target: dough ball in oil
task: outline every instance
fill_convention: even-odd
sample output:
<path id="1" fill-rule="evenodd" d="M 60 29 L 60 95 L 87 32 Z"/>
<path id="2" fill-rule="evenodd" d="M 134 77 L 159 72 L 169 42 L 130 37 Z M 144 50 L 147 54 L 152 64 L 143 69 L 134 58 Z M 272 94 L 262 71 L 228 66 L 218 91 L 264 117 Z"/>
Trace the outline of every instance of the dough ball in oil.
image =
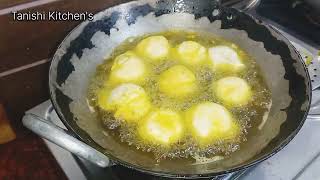
<path id="1" fill-rule="evenodd" d="M 109 79 L 112 84 L 129 83 L 127 82 L 140 84 L 143 83 L 146 77 L 147 73 L 146 67 L 142 59 L 137 56 L 136 54 L 131 51 L 127 51 L 127 52 L 116 57 L 112 66 Z"/>
<path id="2" fill-rule="evenodd" d="M 186 114 L 187 123 L 192 135 L 196 140 L 200 146 L 208 145 L 214 143 L 218 141 L 228 140 L 232 140 L 238 136 L 240 132 L 240 128 L 236 121 L 235 122 L 230 112 L 226 108 L 221 105 L 214 103 L 210 102 L 206 102 L 194 106 L 187 111 Z"/>
<path id="3" fill-rule="evenodd" d="M 143 118 L 149 111 L 152 106 L 148 96 L 142 87 L 129 83 L 125 83 L 127 84 L 122 84 L 114 88 L 110 92 L 104 89 L 101 89 L 97 96 L 98 98 L 97 102 L 99 107 L 104 110 L 109 111 L 114 113 L 115 118 L 129 122 L 134 122 L 139 120 Z"/>
<path id="4" fill-rule="evenodd" d="M 246 67 L 245 66 L 242 62 L 241 59 L 238 54 L 235 50 L 227 46 L 221 46 L 217 46 L 210 48 L 208 49 L 209 59 L 211 63 L 213 70 L 217 71 L 218 70 L 228 72 L 237 72 L 242 70 Z"/>
<path id="5" fill-rule="evenodd" d="M 217 98 L 221 101 L 226 105 L 231 106 L 236 106 L 234 107 L 246 105 L 251 99 L 252 95 L 252 93 L 251 88 L 245 80 L 238 77 L 230 76 L 231 77 L 227 77 L 220 79 L 212 84 L 213 91 Z"/>
<path id="6" fill-rule="evenodd" d="M 184 126 L 182 116 L 177 112 L 169 110 L 159 109 L 157 110 L 151 111 L 145 118 L 140 125 L 138 129 L 139 134 L 143 141 L 145 141 L 148 143 L 152 144 L 169 145 L 175 143 L 180 139 L 181 139 L 184 131 Z"/>
<path id="7" fill-rule="evenodd" d="M 205 47 L 198 43 L 194 41 L 184 41 L 176 47 L 176 52 L 178 60 L 185 64 L 192 65 L 197 65 L 201 64 L 205 62 L 207 58 L 207 50 Z"/>
<path id="8" fill-rule="evenodd" d="M 175 65 L 160 74 L 159 81 L 158 80 L 159 89 L 161 92 L 169 96 L 174 97 L 178 97 L 178 98 L 187 96 L 196 92 L 197 88 L 196 78 L 193 72 L 184 66 L 180 65 Z"/>
<path id="9" fill-rule="evenodd" d="M 170 46 L 168 40 L 163 36 L 151 36 L 144 39 L 137 45 L 136 50 L 138 54 L 146 58 L 146 59 L 151 61 L 162 60 L 168 57 L 170 50 Z"/>

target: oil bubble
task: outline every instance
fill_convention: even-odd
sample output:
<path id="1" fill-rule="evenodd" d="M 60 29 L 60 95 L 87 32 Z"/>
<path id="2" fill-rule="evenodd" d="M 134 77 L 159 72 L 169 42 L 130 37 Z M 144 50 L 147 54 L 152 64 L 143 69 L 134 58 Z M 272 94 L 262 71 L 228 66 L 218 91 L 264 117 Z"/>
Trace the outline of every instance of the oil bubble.
<path id="1" fill-rule="evenodd" d="M 202 147 L 197 140 L 193 138 L 192 134 L 187 130 L 179 141 L 169 145 L 145 142 L 139 138 L 138 129 L 140 122 L 134 123 L 129 123 L 121 119 L 114 118 L 114 113 L 101 110 L 97 104 L 97 92 L 102 88 L 113 88 L 113 85 L 107 83 L 108 77 L 114 58 L 120 54 L 133 49 L 142 39 L 150 35 L 140 37 L 130 38 L 117 48 L 110 57 L 102 64 L 97 67 L 96 73 L 90 84 L 88 91 L 88 98 L 90 105 L 94 107 L 108 136 L 112 136 L 122 142 L 127 144 L 129 148 L 133 148 L 146 153 L 152 153 L 159 164 L 162 159 L 189 158 L 195 159 L 197 163 L 200 162 L 217 161 L 222 159 L 241 148 L 241 144 L 246 141 L 250 135 L 250 130 L 257 128 L 254 122 L 260 120 L 268 109 L 271 97 L 271 93 L 267 85 L 255 60 L 237 45 L 220 38 L 211 35 L 192 32 L 180 31 L 169 31 L 151 35 L 161 35 L 166 37 L 171 45 L 173 47 L 190 38 L 207 48 L 218 45 L 224 45 L 232 47 L 236 50 L 246 67 L 246 71 L 234 73 L 214 71 L 206 64 L 200 65 L 195 67 L 187 66 L 195 75 L 198 89 L 197 93 L 181 99 L 167 96 L 159 91 L 158 82 L 159 77 L 162 72 L 175 65 L 179 64 L 175 57 L 172 53 L 164 60 L 153 62 L 146 61 L 146 65 L 149 69 L 145 82 L 141 85 L 145 90 L 150 99 L 154 108 L 163 108 L 183 113 L 191 107 L 197 104 L 205 102 L 213 102 L 224 105 L 215 96 L 212 90 L 212 82 L 227 76 L 237 76 L 246 80 L 252 89 L 253 93 L 252 99 L 247 105 L 238 107 L 230 107 L 226 106 L 229 110 L 240 128 L 240 132 L 238 136 L 232 139 L 228 140 L 219 139 Z"/>

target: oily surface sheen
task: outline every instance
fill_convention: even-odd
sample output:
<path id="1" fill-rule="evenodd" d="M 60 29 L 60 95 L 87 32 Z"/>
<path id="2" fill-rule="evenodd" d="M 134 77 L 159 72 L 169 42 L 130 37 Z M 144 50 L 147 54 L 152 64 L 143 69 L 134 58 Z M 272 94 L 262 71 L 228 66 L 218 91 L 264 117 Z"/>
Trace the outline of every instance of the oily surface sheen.
<path id="1" fill-rule="evenodd" d="M 123 42 L 104 63 L 98 66 L 95 76 L 92 80 L 88 92 L 88 99 L 98 113 L 101 124 L 113 136 L 124 143 L 128 144 L 128 148 L 136 148 L 155 155 L 156 159 L 171 158 L 197 158 L 219 156 L 225 156 L 241 148 L 241 144 L 250 136 L 249 128 L 255 129 L 259 128 L 251 125 L 253 121 L 261 121 L 271 102 L 271 94 L 253 58 L 235 44 L 224 39 L 203 33 L 180 31 L 173 30 L 154 34 L 149 34 L 142 37 L 132 37 Z M 136 87 L 136 95 L 128 93 L 124 95 L 120 93 L 120 100 L 124 105 L 119 105 L 117 99 L 108 104 L 108 100 L 114 89 L 124 89 L 124 87 Z M 126 68 L 121 69 L 121 64 L 129 64 L 128 67 L 139 69 L 126 75 Z M 148 45 L 147 37 L 161 36 L 155 39 L 162 42 Z M 118 58 L 124 55 L 132 59 L 124 63 Z M 232 83 L 236 78 L 244 81 Z M 168 40 L 168 44 L 164 43 L 162 36 Z M 230 77 L 230 81 L 218 81 Z M 131 97 L 130 101 L 124 98 L 124 96 Z M 235 87 L 231 84 L 241 84 Z M 168 49 L 161 48 L 168 45 Z M 234 58 L 240 59 L 241 63 Z M 223 89 L 216 89 L 223 86 Z"/>

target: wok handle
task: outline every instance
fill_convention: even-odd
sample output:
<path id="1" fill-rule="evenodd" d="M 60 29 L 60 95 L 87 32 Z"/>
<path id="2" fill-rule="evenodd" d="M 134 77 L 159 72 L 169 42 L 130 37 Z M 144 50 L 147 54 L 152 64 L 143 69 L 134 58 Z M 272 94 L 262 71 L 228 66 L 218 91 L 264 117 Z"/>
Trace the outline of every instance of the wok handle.
<path id="1" fill-rule="evenodd" d="M 61 147 L 71 152 L 76 155 L 85 159 L 101 167 L 107 167 L 112 165 L 108 157 L 91 147 L 74 137 L 67 133 L 68 132 L 54 124 L 36 115 L 32 114 L 27 114 L 22 118 L 23 125 L 32 131 L 40 136 Z"/>

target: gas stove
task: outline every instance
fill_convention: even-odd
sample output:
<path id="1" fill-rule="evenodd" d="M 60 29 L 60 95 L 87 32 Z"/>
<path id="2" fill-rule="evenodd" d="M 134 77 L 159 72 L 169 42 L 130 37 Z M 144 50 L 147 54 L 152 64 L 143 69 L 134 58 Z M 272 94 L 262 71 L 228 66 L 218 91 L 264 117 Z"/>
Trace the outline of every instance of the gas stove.
<path id="1" fill-rule="evenodd" d="M 316 133 L 320 128 L 320 88 L 313 90 L 312 105 L 309 116 L 304 126 L 295 138 L 281 151 L 269 159 L 252 168 L 239 172 L 232 173 L 221 177 L 212 178 L 215 180 L 220 180 L 239 179 L 254 180 L 258 179 L 263 180 L 288 179 L 320 179 L 320 173 L 317 167 L 320 167 L 320 145 L 317 140 L 320 139 L 320 133 Z M 101 168 L 83 159 L 77 157 L 56 145 L 46 140 L 44 140 L 47 145 L 62 168 L 69 179 L 74 180 L 97 179 L 108 179 L 121 180 L 130 178 L 131 179 L 143 179 L 149 180 L 165 179 L 148 175 L 120 166 L 116 166 L 105 168 Z M 26 112 L 34 114 L 44 118 L 65 129 L 65 127 L 57 115 L 49 100 L 41 104 Z M 289 35 L 282 32 L 289 38 L 303 56 L 308 59 L 311 55 L 314 63 L 320 60 L 314 53 L 316 50 L 310 46 L 303 44 Z"/>
<path id="2" fill-rule="evenodd" d="M 317 170 L 320 165 L 320 142 L 319 144 L 320 134 L 318 132 L 320 128 L 320 88 L 316 88 L 320 86 L 320 57 L 319 50 L 320 44 L 316 44 L 319 39 L 310 40 L 313 34 L 305 34 L 298 28 L 291 28 L 295 22 L 287 22 L 282 19 L 286 18 L 290 21 L 290 15 L 283 15 L 280 20 L 275 17 L 275 14 L 280 13 L 282 3 L 277 6 L 274 4 L 275 0 L 261 0 L 260 5 L 252 10 L 247 11 L 254 16 L 267 22 L 287 37 L 300 53 L 304 60 L 310 64 L 308 67 L 309 73 L 312 80 L 312 100 L 311 107 L 308 118 L 300 131 L 294 139 L 283 149 L 275 155 L 254 167 L 238 172 L 219 177 L 211 178 L 213 180 L 229 180 L 233 179 L 260 180 L 276 180 L 281 179 L 285 180 L 290 179 L 300 180 L 311 179 L 320 179 L 320 171 Z M 69 179 L 74 180 L 97 179 L 125 180 L 130 179 L 161 180 L 167 179 L 144 174 L 118 165 L 105 168 L 101 168 L 87 161 L 76 156 L 56 145 L 44 139 L 46 144 Z M 25 112 L 37 115 L 65 129 L 65 127 L 57 115 L 50 101 L 49 100 Z M 268 14 L 266 9 L 274 6 L 278 8 L 273 8 L 273 12 Z M 319 28 L 312 24 L 312 28 Z"/>

